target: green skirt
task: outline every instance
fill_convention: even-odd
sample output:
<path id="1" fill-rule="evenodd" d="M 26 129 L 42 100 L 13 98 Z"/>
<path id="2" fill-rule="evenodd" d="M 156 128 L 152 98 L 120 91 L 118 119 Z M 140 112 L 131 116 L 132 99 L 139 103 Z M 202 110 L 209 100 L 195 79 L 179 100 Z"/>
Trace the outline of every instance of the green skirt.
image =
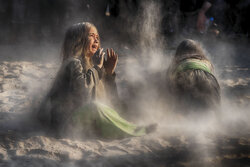
<path id="1" fill-rule="evenodd" d="M 72 122 L 75 128 L 77 128 L 84 133 L 88 134 L 88 132 L 94 132 L 98 134 L 96 135 L 106 138 L 120 138 L 132 136 L 142 136 L 146 134 L 146 130 L 145 127 L 139 127 L 136 125 L 127 121 L 120 116 L 115 110 L 103 104 L 96 102 L 82 106 L 73 113 L 72 118 Z"/>

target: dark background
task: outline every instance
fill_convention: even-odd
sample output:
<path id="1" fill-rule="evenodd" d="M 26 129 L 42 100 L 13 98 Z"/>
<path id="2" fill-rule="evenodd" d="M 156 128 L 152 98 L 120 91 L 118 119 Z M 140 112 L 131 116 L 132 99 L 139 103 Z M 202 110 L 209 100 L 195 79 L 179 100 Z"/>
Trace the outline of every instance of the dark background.
<path id="1" fill-rule="evenodd" d="M 133 26 L 138 26 L 143 5 L 147 1 L 139 0 L 57 0 L 0 0 L 0 23 L 1 27 L 0 36 L 0 44 L 13 44 L 23 42 L 24 40 L 28 40 L 38 42 L 42 40 L 56 41 L 60 41 L 62 38 L 66 28 L 71 25 L 78 22 L 87 21 L 94 23 L 97 27 L 103 39 L 109 38 L 112 36 L 119 35 L 122 40 L 130 40 L 134 41 L 136 38 L 136 34 L 131 34 Z M 240 36 L 249 37 L 249 25 L 247 20 L 250 9 L 249 8 L 249 0 L 217 0 L 213 5 L 208 14 L 215 17 L 215 21 L 219 26 L 220 30 L 228 36 Z M 161 6 L 161 16 L 158 17 L 161 19 L 161 26 L 160 33 L 168 37 L 179 32 L 180 28 L 179 28 L 181 17 L 180 2 L 184 0 L 169 0 L 171 1 L 156 0 Z M 108 3 L 109 7 L 110 16 L 105 15 Z"/>

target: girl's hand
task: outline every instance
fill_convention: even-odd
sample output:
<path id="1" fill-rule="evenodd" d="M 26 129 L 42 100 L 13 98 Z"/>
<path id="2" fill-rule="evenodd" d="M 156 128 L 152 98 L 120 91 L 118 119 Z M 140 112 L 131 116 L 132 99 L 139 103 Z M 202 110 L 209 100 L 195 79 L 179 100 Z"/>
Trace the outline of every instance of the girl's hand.
<path id="1" fill-rule="evenodd" d="M 104 59 L 105 52 L 103 52 L 103 48 L 99 49 L 98 49 L 95 54 L 94 54 L 92 58 L 93 64 L 99 67 L 100 68 L 102 68 L 103 67 Z"/>
<path id="2" fill-rule="evenodd" d="M 118 60 L 118 56 L 111 47 L 110 51 L 108 48 L 107 51 L 107 60 L 104 60 L 104 66 L 105 70 L 108 75 L 112 75 L 114 73 Z"/>

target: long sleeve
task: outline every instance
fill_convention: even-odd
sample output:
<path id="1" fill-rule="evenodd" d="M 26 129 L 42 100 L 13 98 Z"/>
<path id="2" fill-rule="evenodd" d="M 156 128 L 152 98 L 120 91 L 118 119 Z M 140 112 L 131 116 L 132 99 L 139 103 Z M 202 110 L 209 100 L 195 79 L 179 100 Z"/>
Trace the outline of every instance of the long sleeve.
<path id="1" fill-rule="evenodd" d="M 114 75 L 105 75 L 105 86 L 107 94 L 107 96 L 112 100 L 110 100 L 113 106 L 114 105 L 116 107 L 121 108 L 121 102 L 119 98 L 118 93 L 117 86 L 115 81 L 116 75 L 116 73 L 112 74 Z"/>
<path id="2" fill-rule="evenodd" d="M 72 59 L 67 66 L 69 73 L 70 71 L 69 76 L 70 82 L 69 86 L 71 94 L 76 100 L 77 101 L 81 100 L 81 101 L 76 103 L 82 103 L 82 101 L 89 102 L 91 100 L 95 99 L 96 89 L 96 85 L 98 85 L 100 79 L 99 77 L 98 70 L 95 68 L 88 69 L 86 73 L 83 72 L 83 68 L 80 60 L 76 59 Z"/>
<path id="3" fill-rule="evenodd" d="M 96 85 L 99 83 L 99 79 L 98 72 L 95 68 L 88 69 L 86 73 L 84 73 L 82 65 L 80 59 L 71 59 L 67 60 L 62 66 L 58 74 L 51 91 L 50 90 L 49 98 L 51 102 L 51 123 L 53 127 L 58 128 L 64 123 L 77 108 L 89 102 L 95 98 Z"/>

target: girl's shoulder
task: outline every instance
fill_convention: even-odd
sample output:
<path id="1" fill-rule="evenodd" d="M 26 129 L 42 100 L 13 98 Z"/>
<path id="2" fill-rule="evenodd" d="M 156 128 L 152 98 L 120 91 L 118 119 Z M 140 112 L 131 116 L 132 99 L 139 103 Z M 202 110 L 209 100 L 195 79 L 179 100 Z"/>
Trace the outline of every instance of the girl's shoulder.
<path id="1" fill-rule="evenodd" d="M 62 66 L 63 66 L 63 68 L 69 69 L 82 68 L 82 63 L 80 59 L 76 58 L 70 58 L 66 60 L 65 60 Z"/>
<path id="2" fill-rule="evenodd" d="M 66 65 L 80 64 L 79 63 L 81 64 L 81 60 L 77 58 L 69 58 L 65 60 L 63 64 Z"/>

